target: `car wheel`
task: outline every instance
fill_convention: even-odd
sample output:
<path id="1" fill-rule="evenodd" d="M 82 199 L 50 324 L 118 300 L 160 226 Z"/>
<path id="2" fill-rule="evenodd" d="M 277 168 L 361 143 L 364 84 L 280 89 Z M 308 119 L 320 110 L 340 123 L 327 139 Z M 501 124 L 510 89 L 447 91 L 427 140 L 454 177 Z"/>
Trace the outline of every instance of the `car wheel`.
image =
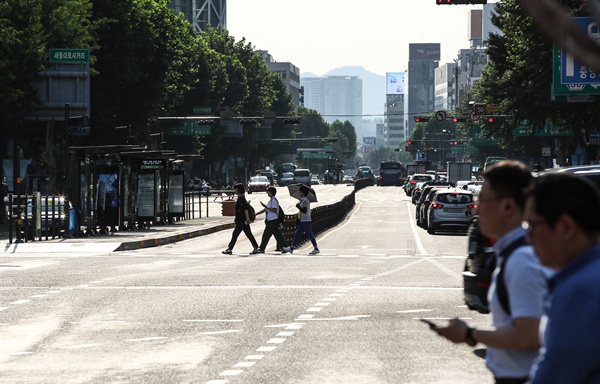
<path id="1" fill-rule="evenodd" d="M 427 233 L 430 234 L 435 234 L 435 229 L 432 227 L 427 227 Z"/>

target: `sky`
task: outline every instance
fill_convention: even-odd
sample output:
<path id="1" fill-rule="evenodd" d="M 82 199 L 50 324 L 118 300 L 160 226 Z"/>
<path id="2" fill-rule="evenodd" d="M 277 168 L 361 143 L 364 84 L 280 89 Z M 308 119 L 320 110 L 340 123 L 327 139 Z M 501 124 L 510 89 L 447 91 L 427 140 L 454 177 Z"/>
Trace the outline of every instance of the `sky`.
<path id="1" fill-rule="evenodd" d="M 482 9 L 482 5 L 436 5 L 436 0 L 227 0 L 227 29 L 237 42 L 243 38 L 257 49 L 266 50 L 279 62 L 291 62 L 299 68 L 301 73 L 309 72 L 320 76 L 333 69 L 346 66 L 362 66 L 367 70 L 383 76 L 387 72 L 404 72 L 407 68 L 409 43 L 441 43 L 441 65 L 456 58 L 458 50 L 469 48 L 467 29 L 469 10 Z"/>

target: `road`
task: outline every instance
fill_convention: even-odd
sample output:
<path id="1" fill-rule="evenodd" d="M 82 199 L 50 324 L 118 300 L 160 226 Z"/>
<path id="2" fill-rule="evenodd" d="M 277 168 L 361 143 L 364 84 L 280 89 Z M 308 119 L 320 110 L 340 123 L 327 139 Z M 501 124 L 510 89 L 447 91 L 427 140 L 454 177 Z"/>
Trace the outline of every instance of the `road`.
<path id="1" fill-rule="evenodd" d="M 245 257 L 252 247 L 242 234 L 232 256 L 221 254 L 231 235 L 231 229 L 161 247 L 118 253 L 23 254 L 2 256 L 0 287 L 0 374 L 2 383 L 292 383 L 481 383 L 493 381 L 482 359 L 485 349 L 452 344 L 438 337 L 417 319 L 424 317 L 440 323 L 457 316 L 479 327 L 488 325 L 489 317 L 468 310 L 462 302 L 462 271 L 466 249 L 466 235 L 430 235 L 414 225 L 414 207 L 401 189 L 393 187 L 373 187 L 357 192 L 357 206 L 341 225 L 317 237 L 321 254 L 309 257 L 310 243 L 288 256 L 274 252 L 273 238 L 265 255 Z M 259 239 L 262 230 L 260 220 L 251 227 Z M 251 199 L 267 200 L 262 194 L 252 194 Z M 326 193 L 325 186 L 317 186 L 317 193 Z"/>

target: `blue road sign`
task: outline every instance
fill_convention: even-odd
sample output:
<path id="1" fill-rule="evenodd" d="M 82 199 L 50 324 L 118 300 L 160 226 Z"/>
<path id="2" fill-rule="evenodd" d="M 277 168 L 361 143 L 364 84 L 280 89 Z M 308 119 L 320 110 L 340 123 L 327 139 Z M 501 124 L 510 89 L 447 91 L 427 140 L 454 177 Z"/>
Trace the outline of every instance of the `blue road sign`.
<path id="1" fill-rule="evenodd" d="M 600 70 L 595 70 L 582 63 L 578 62 L 573 56 L 563 48 L 561 51 L 561 84 L 577 84 L 581 85 L 586 84 L 600 84 Z M 578 25 L 591 40 L 597 44 L 600 44 L 600 25 L 590 17 L 573 17 L 572 19 L 576 25 Z"/>

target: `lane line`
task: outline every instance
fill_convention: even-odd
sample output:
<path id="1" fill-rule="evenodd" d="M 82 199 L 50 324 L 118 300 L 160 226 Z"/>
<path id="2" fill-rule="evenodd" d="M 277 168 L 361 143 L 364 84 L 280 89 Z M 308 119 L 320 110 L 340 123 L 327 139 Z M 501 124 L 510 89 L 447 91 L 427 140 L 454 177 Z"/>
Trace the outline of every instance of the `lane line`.
<path id="1" fill-rule="evenodd" d="M 224 330 L 222 331 L 203 332 L 197 334 L 199 335 L 214 335 L 230 333 L 236 333 L 244 331 L 242 330 Z"/>
<path id="2" fill-rule="evenodd" d="M 414 238 L 420 254 L 427 254 L 427 252 L 424 247 L 417 231 L 416 225 L 414 221 L 415 220 L 409 220 L 409 221 Z M 406 205 L 409 217 L 412 217 L 411 209 L 411 205 L 407 200 Z"/>

